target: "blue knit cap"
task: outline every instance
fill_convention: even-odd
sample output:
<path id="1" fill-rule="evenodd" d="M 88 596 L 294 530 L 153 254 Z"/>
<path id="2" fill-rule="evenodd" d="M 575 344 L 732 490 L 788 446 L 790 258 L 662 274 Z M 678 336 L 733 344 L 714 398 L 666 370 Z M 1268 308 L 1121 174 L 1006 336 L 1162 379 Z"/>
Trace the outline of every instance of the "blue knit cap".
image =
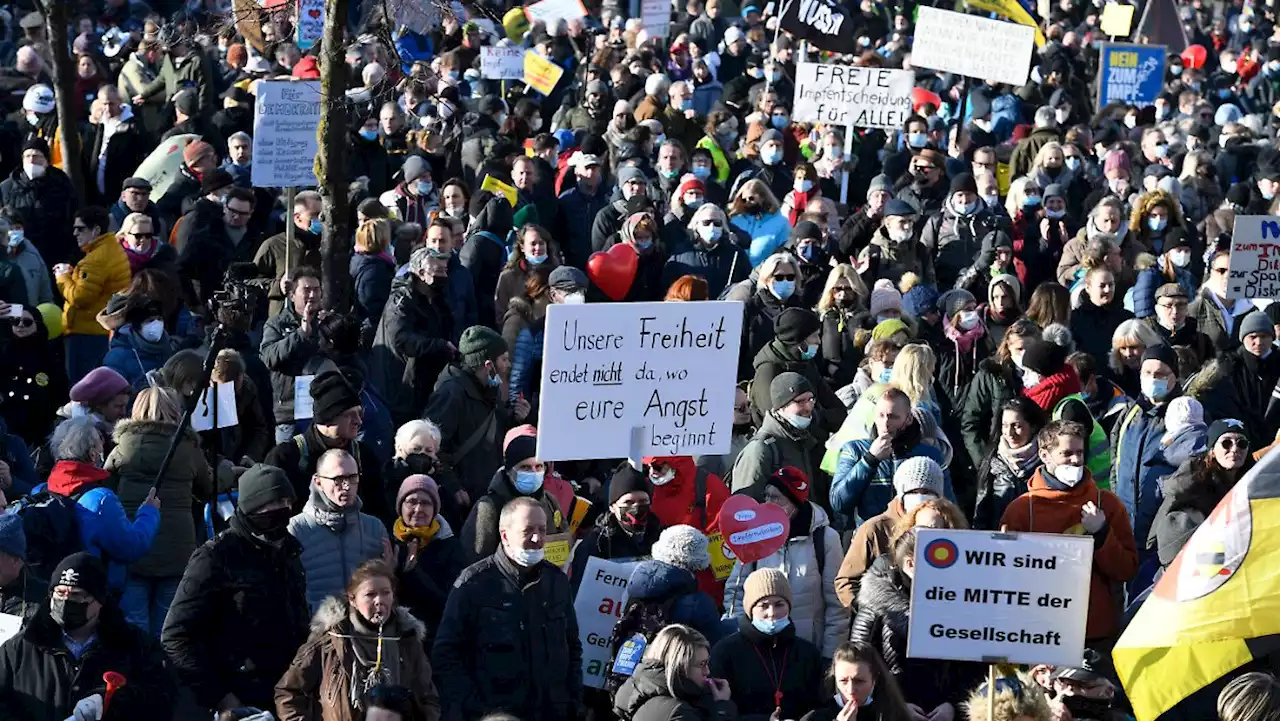
<path id="1" fill-rule="evenodd" d="M 926 313 L 938 311 L 937 304 L 939 297 L 939 293 L 934 287 L 920 284 L 913 287 L 902 297 L 902 311 L 915 318 L 920 318 Z"/>
<path id="2" fill-rule="evenodd" d="M 27 541 L 21 517 L 15 514 L 0 515 L 0 552 L 25 561 L 27 556 Z"/>

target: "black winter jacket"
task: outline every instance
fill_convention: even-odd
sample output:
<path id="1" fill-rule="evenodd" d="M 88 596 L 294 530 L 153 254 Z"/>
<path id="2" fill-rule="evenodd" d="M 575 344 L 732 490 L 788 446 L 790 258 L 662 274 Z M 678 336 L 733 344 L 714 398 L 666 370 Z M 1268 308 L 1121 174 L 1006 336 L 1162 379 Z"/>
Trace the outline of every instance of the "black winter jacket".
<path id="1" fill-rule="evenodd" d="M 27 177 L 21 167 L 16 168 L 9 177 L 0 183 L 0 206 L 16 211 L 22 219 L 27 240 L 33 244 L 50 267 L 59 263 L 76 263 L 81 257 L 71 230 L 73 215 L 78 205 L 69 179 L 59 168 L 49 166 L 43 177 L 34 180 Z"/>
<path id="2" fill-rule="evenodd" d="M 317 330 L 308 336 L 301 331 L 301 316 L 296 312 L 291 303 L 286 303 L 283 309 L 265 323 L 260 348 L 261 360 L 269 371 L 275 422 L 280 423 L 294 423 L 294 413 L 295 377 L 306 374 L 307 370 L 321 354 L 319 334 Z"/>
<path id="3" fill-rule="evenodd" d="M 172 718 L 176 684 L 159 646 L 150 635 L 127 624 L 122 614 L 114 604 L 103 604 L 99 618 L 98 637 L 80 659 L 75 659 L 64 645 L 62 629 L 51 619 L 47 601 L 24 630 L 0 647 L 0 718 L 17 721 L 62 721 L 72 715 L 76 703 L 87 696 L 105 691 L 104 672 L 114 671 L 124 675 L 129 683 L 115 693 L 102 721 L 127 721 L 146 718 L 166 721 Z"/>
<path id="4" fill-rule="evenodd" d="M 674 692 L 668 687 L 664 667 L 655 662 L 644 661 L 618 691 L 614 699 L 614 713 L 624 721 L 734 721 L 739 718 L 734 701 L 716 701 L 707 688 L 690 688 Z"/>
<path id="5" fill-rule="evenodd" d="M 371 352 L 369 382 L 389 404 L 396 426 L 420 416 L 440 373 L 453 356 L 449 343 L 454 334 L 453 316 L 441 291 L 433 290 L 426 294 L 422 283 L 415 275 L 409 274 L 393 281 L 391 294 L 378 325 Z"/>
<path id="6" fill-rule="evenodd" d="M 633 535 L 625 531 L 613 512 L 605 512 L 598 517 L 594 526 L 573 550 L 571 581 L 575 598 L 590 556 L 607 560 L 618 559 L 642 558 L 650 556 L 652 547 L 660 535 L 662 524 L 656 515 L 650 513 L 641 532 Z"/>
<path id="7" fill-rule="evenodd" d="M 1000 409 L 1003 404 L 1020 394 L 1022 387 L 1021 380 L 1011 362 L 1000 363 L 994 356 L 982 361 L 971 383 L 960 414 L 960 425 L 965 447 L 971 459 L 979 460 L 985 458 L 991 451 L 1000 434 Z"/>
<path id="8" fill-rule="evenodd" d="M 356 461 L 360 477 L 358 495 L 363 504 L 362 511 L 388 524 L 393 517 L 390 510 L 391 503 L 383 486 L 381 475 L 381 462 L 374 448 L 363 440 L 357 440 L 345 445 L 337 441 L 322 436 L 312 422 L 302 433 L 274 446 L 266 455 L 264 463 L 283 469 L 295 489 L 296 509 L 300 511 L 310 493 L 311 480 L 316 470 L 320 458 L 328 449 L 343 448 L 349 452 Z"/>
<path id="9" fill-rule="evenodd" d="M 396 555 L 395 566 L 398 580 L 397 601 L 409 609 L 412 614 L 426 626 L 424 645 L 429 652 L 439 627 L 449 593 L 464 567 L 459 540 L 446 519 L 439 518 L 440 528 L 430 542 L 419 548 L 413 567 L 406 569 L 409 558 L 409 544 L 392 535 L 392 542 Z"/>
<path id="10" fill-rule="evenodd" d="M 795 626 L 791 624 L 774 636 L 768 636 L 757 630 L 746 616 L 739 616 L 738 631 L 717 642 L 710 654 L 711 676 L 728 680 L 739 714 L 738 721 L 766 721 L 778 706 L 775 702 L 775 690 L 782 694 L 780 719 L 795 719 L 815 709 L 820 702 L 826 666 L 818 648 L 806 639 L 796 637 Z"/>
<path id="11" fill-rule="evenodd" d="M 1099 307 L 1092 302 L 1087 293 L 1081 293 L 1079 307 L 1072 311 L 1070 319 L 1070 326 L 1079 350 L 1087 353 L 1100 363 L 1109 358 L 1112 344 L 1112 336 L 1117 327 L 1126 320 L 1133 318 L 1133 314 L 1124 308 L 1119 298 L 1114 299 L 1108 307 Z"/>
<path id="12" fill-rule="evenodd" d="M 803 306 L 799 294 L 794 294 L 786 301 L 780 301 L 767 287 L 760 285 L 756 292 L 745 304 L 745 316 L 743 326 L 743 341 L 740 348 L 739 371 L 739 381 L 754 377 L 754 360 L 759 352 L 775 337 L 773 324 L 778 315 L 786 308 Z"/>
<path id="13" fill-rule="evenodd" d="M 531 568 L 518 567 L 500 550 L 463 571 L 448 598 L 432 652 L 432 665 L 447 718 L 477 719 L 496 712 L 506 712 L 527 721 L 558 721 L 577 718 L 582 701 L 581 643 L 567 576 L 558 568 L 544 561 Z"/>
<path id="14" fill-rule="evenodd" d="M 452 479 L 446 479 L 433 475 L 441 484 L 441 494 L 451 494 L 460 488 L 466 490 L 474 502 L 487 488 L 494 474 L 502 464 L 502 441 L 514 422 L 505 404 L 500 403 L 496 389 L 481 386 L 475 375 L 452 363 L 441 374 L 423 414 L 440 428 L 441 436 L 439 455 L 444 466 L 452 471 Z M 486 430 L 490 415 L 495 417 L 492 427 Z M 478 433 L 482 433 L 475 442 L 470 440 Z M 458 456 L 464 449 L 466 455 Z"/>
<path id="15" fill-rule="evenodd" d="M 1028 482 L 1035 471 L 1042 463 L 1037 461 L 1027 472 L 1013 467 L 997 453 L 997 446 L 993 445 L 992 450 L 978 469 L 977 501 L 973 519 L 973 527 L 977 529 L 990 530 L 998 530 L 1000 521 L 1008 505 L 1017 497 L 1027 492 Z"/>

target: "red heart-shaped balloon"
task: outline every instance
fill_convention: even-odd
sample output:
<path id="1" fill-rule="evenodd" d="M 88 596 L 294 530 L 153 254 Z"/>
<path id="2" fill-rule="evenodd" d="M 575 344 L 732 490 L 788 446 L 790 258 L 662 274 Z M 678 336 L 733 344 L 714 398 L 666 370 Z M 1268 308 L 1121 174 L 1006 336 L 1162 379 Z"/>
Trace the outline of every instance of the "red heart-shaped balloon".
<path id="1" fill-rule="evenodd" d="M 636 276 L 639 258 L 634 248 L 624 243 L 619 243 L 606 251 L 593 253 L 589 258 L 587 264 L 587 276 L 610 300 L 621 301 L 626 297 Z"/>
<path id="2" fill-rule="evenodd" d="M 738 494 L 731 496 L 724 502 L 718 515 L 718 524 L 725 542 L 742 563 L 750 563 L 765 558 L 779 550 L 786 542 L 789 532 L 789 519 L 785 511 L 773 504 L 761 504 L 747 496 Z"/>

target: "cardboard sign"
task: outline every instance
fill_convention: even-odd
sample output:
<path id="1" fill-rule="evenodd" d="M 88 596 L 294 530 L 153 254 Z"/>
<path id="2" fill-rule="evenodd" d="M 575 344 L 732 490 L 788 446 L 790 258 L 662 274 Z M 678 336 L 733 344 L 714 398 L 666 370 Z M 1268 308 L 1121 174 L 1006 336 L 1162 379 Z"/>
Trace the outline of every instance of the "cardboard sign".
<path id="1" fill-rule="evenodd" d="M 1101 44 L 1097 84 L 1098 88 L 1098 107 L 1118 102 L 1141 107 L 1152 105 L 1163 89 L 1163 80 L 1166 59 L 1164 46 L 1106 43 Z"/>
<path id="2" fill-rule="evenodd" d="M 913 71 L 870 67 L 858 67 L 817 63 L 801 62 L 796 65 L 796 84 L 793 117 L 797 122 L 872 128 L 900 129 L 912 112 L 912 93 L 916 79 Z"/>
<path id="3" fill-rule="evenodd" d="M 920 5 L 912 49 L 912 65 L 980 79 L 1020 85 L 1027 81 L 1035 38 L 1035 29 L 1023 25 L 938 9 Z"/>
<path id="4" fill-rule="evenodd" d="M 746 495 L 732 495 L 723 504 L 718 516 L 718 524 L 725 542 L 740 563 L 750 563 L 767 557 L 778 551 L 787 541 L 789 530 L 789 518 L 781 508 L 770 503 L 761 504 Z"/>
<path id="5" fill-rule="evenodd" d="M 1102 33 L 1114 37 L 1126 37 L 1130 34 L 1136 9 L 1134 5 L 1113 2 L 1106 5 L 1103 10 L 1100 19 L 1100 28 Z"/>
<path id="6" fill-rule="evenodd" d="M 727 453 L 731 440 L 735 374 L 724 370 L 737 364 L 744 308 L 740 302 L 703 301 L 678 303 L 631 303 L 555 304 L 548 307 L 545 326 L 537 454 L 541 461 L 626 457 L 638 460 L 645 456 L 717 455 Z"/>
<path id="7" fill-rule="evenodd" d="M 609 644 L 612 632 L 625 607 L 627 589 L 632 573 L 640 561 L 623 562 L 590 557 L 586 564 L 574 605 L 582 646 L 583 682 L 588 687 L 603 689 L 611 650 Z"/>
<path id="8" fill-rule="evenodd" d="M 230 382 L 216 383 L 216 393 L 207 388 L 201 395 L 196 408 L 191 417 L 191 428 L 196 431 L 207 431 L 216 428 L 226 428 L 238 425 L 238 416 L 234 383 Z"/>
<path id="9" fill-rule="evenodd" d="M 1227 286 L 1226 299 L 1271 299 L 1280 298 L 1280 217 L 1268 216 L 1236 216 L 1230 251 L 1230 273 Z"/>
<path id="10" fill-rule="evenodd" d="M 1082 664 L 1094 542 L 1091 536 L 919 528 L 917 534 L 914 580 L 912 584 L 908 657 L 988 662 L 1003 661 L 1014 664 L 1078 667 Z"/>
<path id="11" fill-rule="evenodd" d="M 325 16 L 325 0 L 298 0 L 298 9 L 296 33 L 296 41 L 299 49 L 305 52 L 313 47 L 322 38 Z"/>
<path id="12" fill-rule="evenodd" d="M 566 568 L 571 556 L 571 541 L 568 533 L 549 535 L 544 545 L 544 557 L 546 561 L 562 569 Z"/>
<path id="13" fill-rule="evenodd" d="M 255 108 L 251 178 L 255 187 L 315 187 L 314 161 L 318 153 L 317 131 L 323 101 L 319 81 L 260 81 L 257 86 L 257 98 Z"/>
<path id="14" fill-rule="evenodd" d="M 549 95 L 554 89 L 564 72 L 563 68 L 544 58 L 531 49 L 525 52 L 523 63 L 523 79 L 525 84 L 544 95 Z"/>
<path id="15" fill-rule="evenodd" d="M 511 80 L 518 80 L 524 78 L 524 49 L 512 46 L 481 46 L 481 76 L 486 79 Z"/>
<path id="16" fill-rule="evenodd" d="M 711 568 L 717 581 L 725 581 L 732 572 L 737 557 L 725 541 L 721 532 L 717 530 L 708 536 L 708 548 L 711 558 Z"/>
<path id="17" fill-rule="evenodd" d="M 310 393 L 310 386 L 316 375 L 295 376 L 294 383 L 294 420 L 304 420 L 313 418 L 313 400 Z"/>
<path id="18" fill-rule="evenodd" d="M 548 27 L 560 19 L 568 20 L 585 17 L 588 13 L 580 0 L 544 0 L 524 7 L 524 12 L 529 22 L 534 23 L 541 21 Z"/>
<path id="19" fill-rule="evenodd" d="M 641 0 L 641 17 L 643 27 L 651 38 L 667 38 L 669 34 L 671 14 L 671 0 Z"/>

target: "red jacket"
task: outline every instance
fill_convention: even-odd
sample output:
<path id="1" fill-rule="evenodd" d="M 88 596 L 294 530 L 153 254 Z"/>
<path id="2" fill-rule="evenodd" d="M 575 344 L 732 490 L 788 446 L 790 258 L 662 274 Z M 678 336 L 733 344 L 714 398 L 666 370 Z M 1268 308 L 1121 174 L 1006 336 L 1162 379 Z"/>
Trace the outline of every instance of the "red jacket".
<path id="1" fill-rule="evenodd" d="M 645 462 L 657 461 L 669 465 L 676 470 L 676 477 L 666 485 L 654 486 L 651 504 L 651 512 L 658 517 L 663 528 L 679 525 L 687 525 L 698 528 L 708 535 L 718 530 L 717 516 L 722 505 L 730 494 L 728 488 L 720 477 L 707 473 L 705 500 L 707 520 L 705 526 L 701 521 L 701 512 L 695 505 L 695 490 L 697 469 L 692 456 L 644 458 Z M 715 600 L 718 608 L 723 611 L 724 582 L 716 579 L 710 568 L 696 574 L 699 589 Z"/>
<path id="2" fill-rule="evenodd" d="M 1086 638 L 1092 640 L 1112 637 L 1118 629 L 1119 610 L 1111 591 L 1135 576 L 1138 568 L 1138 554 L 1131 526 L 1123 504 L 1111 491 L 1099 490 L 1086 469 L 1083 482 L 1070 490 L 1060 491 L 1050 488 L 1043 478 L 1043 467 L 1036 470 L 1028 484 L 1028 492 L 1014 499 L 1001 518 L 1001 527 L 1012 532 L 1030 532 L 1086 535 L 1081 520 L 1083 505 L 1091 501 L 1098 505 L 1106 516 L 1106 525 L 1097 535 L 1104 540 L 1095 546 L 1090 588 Z"/>

